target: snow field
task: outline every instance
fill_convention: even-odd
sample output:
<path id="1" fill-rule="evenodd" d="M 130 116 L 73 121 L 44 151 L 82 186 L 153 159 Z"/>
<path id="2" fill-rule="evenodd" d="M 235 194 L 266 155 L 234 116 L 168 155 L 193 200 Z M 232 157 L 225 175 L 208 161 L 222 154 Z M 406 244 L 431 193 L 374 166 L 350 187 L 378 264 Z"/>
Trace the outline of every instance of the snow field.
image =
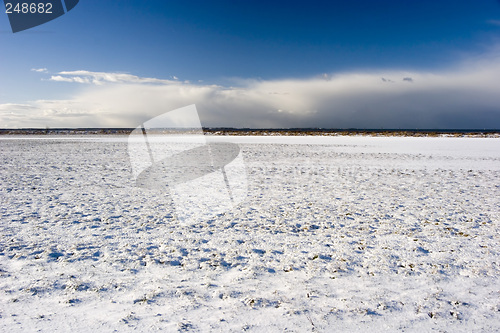
<path id="1" fill-rule="evenodd" d="M 500 330 L 499 240 L 500 204 L 500 140 L 487 138 L 257 137 L 228 138 L 243 150 L 249 186 L 247 199 L 236 209 L 203 221 L 178 222 L 172 205 L 162 193 L 135 188 L 126 151 L 126 137 L 64 137 L 20 137 L 0 139 L 0 317 L 0 328 L 5 331 L 154 331 L 220 331 L 277 332 L 382 331 L 387 330 L 457 332 Z M 221 136 L 212 140 L 229 140 Z"/>

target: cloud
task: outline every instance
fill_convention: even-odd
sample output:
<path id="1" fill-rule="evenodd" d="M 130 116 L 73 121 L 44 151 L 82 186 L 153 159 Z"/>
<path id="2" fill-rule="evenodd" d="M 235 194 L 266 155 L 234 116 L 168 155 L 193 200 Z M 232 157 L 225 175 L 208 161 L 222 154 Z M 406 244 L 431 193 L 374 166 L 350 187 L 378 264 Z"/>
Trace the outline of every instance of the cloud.
<path id="1" fill-rule="evenodd" d="M 29 109 L 33 109 L 37 108 L 32 105 L 28 104 L 7 103 L 4 104 L 0 104 L 0 112 L 11 112 L 14 110 L 19 110 L 23 109 L 25 110 Z"/>
<path id="2" fill-rule="evenodd" d="M 46 73 L 48 72 L 47 68 L 41 68 L 35 69 L 37 68 L 33 68 L 30 70 L 35 72 L 42 73 Z"/>
<path id="3" fill-rule="evenodd" d="M 59 75 L 55 75 L 57 76 L 51 76 L 50 80 L 52 81 L 67 82 L 77 82 L 75 78 L 64 77 Z M 79 82 L 82 83 L 91 83 L 89 82 Z"/>
<path id="4" fill-rule="evenodd" d="M 228 127 L 287 128 L 291 127 L 360 128 L 500 128 L 500 89 L 498 85 L 500 74 L 500 58 L 493 56 L 488 58 L 469 60 L 445 71 L 382 71 L 335 73 L 303 79 L 259 80 L 239 80 L 237 87 L 204 84 L 202 81 L 197 84 L 152 78 L 144 78 L 128 74 L 84 71 L 65 71 L 52 76 L 51 80 L 84 84 L 75 96 L 62 100 L 40 100 L 18 104 L 0 104 L 0 122 L 3 127 L 135 127 L 152 117 L 191 104 L 196 104 L 204 127 Z M 389 85 L 387 77 L 396 78 Z"/>
<path id="5" fill-rule="evenodd" d="M 119 83 L 123 84 L 130 83 L 138 83 L 161 84 L 168 84 L 175 81 L 152 78 L 144 78 L 129 74 L 121 73 L 95 72 L 80 70 L 77 71 L 64 71 L 57 73 L 58 75 L 51 76 L 50 80 L 54 81 L 83 83 L 86 84 L 102 85 L 106 83 Z M 175 76 L 173 80 L 178 80 Z"/>

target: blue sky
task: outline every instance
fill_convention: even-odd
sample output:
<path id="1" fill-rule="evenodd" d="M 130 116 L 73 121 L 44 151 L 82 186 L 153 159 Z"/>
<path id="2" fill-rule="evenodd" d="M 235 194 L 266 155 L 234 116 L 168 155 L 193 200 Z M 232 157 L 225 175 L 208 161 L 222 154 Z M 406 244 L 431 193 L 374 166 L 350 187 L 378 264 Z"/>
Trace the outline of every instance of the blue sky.
<path id="1" fill-rule="evenodd" d="M 134 127 L 149 118 L 179 107 L 196 104 L 204 126 L 257 127 L 408 128 L 500 128 L 500 48 L 500 2 L 495 0 L 464 1 L 388 1 L 174 1 L 81 0 L 74 9 L 61 17 L 36 28 L 12 34 L 6 13 L 0 14 L 0 127 Z"/>

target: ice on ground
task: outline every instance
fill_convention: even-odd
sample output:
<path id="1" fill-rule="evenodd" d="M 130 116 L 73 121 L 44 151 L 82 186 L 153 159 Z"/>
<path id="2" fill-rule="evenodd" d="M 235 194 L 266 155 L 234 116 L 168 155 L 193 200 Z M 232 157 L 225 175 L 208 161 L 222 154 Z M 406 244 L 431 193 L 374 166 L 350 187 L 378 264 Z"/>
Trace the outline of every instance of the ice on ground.
<path id="1" fill-rule="evenodd" d="M 278 332 L 382 331 L 491 332 L 500 330 L 499 232 L 500 226 L 500 140 L 483 138 L 270 137 L 216 137 L 211 140 L 237 142 L 242 150 L 248 177 L 248 195 L 238 208 L 208 220 L 178 223 L 171 203 L 158 193 L 135 187 L 127 150 L 127 137 L 97 137 L 12 137 L 0 139 L 0 330 L 12 332 L 41 331 L 105 332 L 120 331 L 221 331 Z"/>

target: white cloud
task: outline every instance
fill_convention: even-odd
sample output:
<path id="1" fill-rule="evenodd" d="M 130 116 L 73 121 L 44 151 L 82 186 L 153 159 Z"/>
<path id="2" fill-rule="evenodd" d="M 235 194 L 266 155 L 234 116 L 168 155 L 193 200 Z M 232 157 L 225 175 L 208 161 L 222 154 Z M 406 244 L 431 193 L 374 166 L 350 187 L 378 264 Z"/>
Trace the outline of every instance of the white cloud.
<path id="1" fill-rule="evenodd" d="M 47 68 L 41 68 L 35 69 L 37 68 L 32 68 L 31 71 L 42 73 L 46 73 L 48 72 Z"/>
<path id="2" fill-rule="evenodd" d="M 30 104 L 24 104 L 10 103 L 6 103 L 4 104 L 0 104 L 0 112 L 13 112 L 13 110 L 30 109 L 35 109 L 37 108 Z"/>
<path id="3" fill-rule="evenodd" d="M 382 71 L 341 73 L 322 75 L 308 79 L 257 80 L 240 80 L 238 88 L 140 77 L 128 74 L 82 71 L 65 71 L 51 77 L 53 81 L 88 83 L 73 98 L 65 100 L 40 100 L 20 105 L 6 104 L 0 105 L 0 121 L 4 127 L 135 127 L 152 117 L 191 104 L 196 104 L 205 127 L 262 127 L 385 128 L 500 128 L 500 89 L 498 85 L 500 74 L 500 59 L 494 57 L 465 62 L 451 70 L 434 72 L 412 71 Z M 383 82 L 380 78 L 391 78 L 391 83 Z"/>
<path id="4" fill-rule="evenodd" d="M 54 76 L 51 76 L 50 80 L 54 81 L 65 82 L 76 82 L 74 78 L 65 77 L 58 75 Z M 89 81 L 88 83 L 90 83 Z"/>
<path id="5" fill-rule="evenodd" d="M 95 72 L 80 70 L 77 71 L 64 71 L 60 72 L 56 75 L 51 77 L 50 80 L 55 81 L 71 82 L 101 85 L 107 83 L 139 83 L 162 84 L 168 84 L 175 81 L 152 78 L 144 78 L 129 74 L 119 73 Z"/>

